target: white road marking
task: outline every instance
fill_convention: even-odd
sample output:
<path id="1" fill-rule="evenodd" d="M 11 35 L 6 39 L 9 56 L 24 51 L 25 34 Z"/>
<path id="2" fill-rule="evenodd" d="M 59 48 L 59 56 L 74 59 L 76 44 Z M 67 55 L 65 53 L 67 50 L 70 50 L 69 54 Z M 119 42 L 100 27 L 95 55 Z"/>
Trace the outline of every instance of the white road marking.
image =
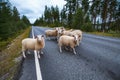
<path id="1" fill-rule="evenodd" d="M 36 68 L 36 72 L 37 80 L 42 80 L 41 70 L 40 67 L 39 60 L 38 59 L 36 50 L 34 50 L 35 63 Z M 35 38 L 33 30 L 33 29 L 32 27 L 32 32 L 33 40 Z"/>

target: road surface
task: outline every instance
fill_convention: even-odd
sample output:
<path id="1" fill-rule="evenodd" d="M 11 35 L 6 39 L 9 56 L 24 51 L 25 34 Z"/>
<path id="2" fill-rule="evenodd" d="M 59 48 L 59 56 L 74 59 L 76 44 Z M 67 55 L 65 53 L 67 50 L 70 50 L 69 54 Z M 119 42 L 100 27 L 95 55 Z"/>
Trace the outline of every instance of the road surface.
<path id="1" fill-rule="evenodd" d="M 44 55 L 41 56 L 41 59 L 39 59 L 40 68 L 42 76 L 42 80 L 120 80 L 120 39 L 118 38 L 114 38 L 98 36 L 89 34 L 83 33 L 83 38 L 81 43 L 79 47 L 76 47 L 76 51 L 77 53 L 75 56 L 72 52 L 64 50 L 63 49 L 63 53 L 60 53 L 59 50 L 58 46 L 57 41 L 53 39 L 51 40 L 45 39 L 45 48 L 43 49 Z M 27 54 L 27 58 L 24 60 L 21 71 L 19 76 L 19 80 L 37 80 L 36 75 L 35 63 L 34 54 L 32 50 L 31 53 L 32 54 Z M 44 31 L 51 28 L 37 27 L 33 26 L 32 28 L 35 36 L 41 34 L 45 34 Z M 31 30 L 30 36 L 28 36 L 32 38 L 32 32 Z"/>

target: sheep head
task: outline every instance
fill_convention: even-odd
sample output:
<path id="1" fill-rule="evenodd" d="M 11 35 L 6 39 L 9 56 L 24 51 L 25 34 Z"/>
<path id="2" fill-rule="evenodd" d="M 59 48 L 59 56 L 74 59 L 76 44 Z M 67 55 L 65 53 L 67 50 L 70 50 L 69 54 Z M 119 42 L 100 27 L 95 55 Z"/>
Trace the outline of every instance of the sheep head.
<path id="1" fill-rule="evenodd" d="M 62 28 L 60 29 L 58 29 L 58 34 L 60 37 L 63 33 L 64 29 Z"/>
<path id="2" fill-rule="evenodd" d="M 72 35 L 74 38 L 74 43 L 77 44 L 79 39 L 79 36 L 77 35 Z"/>
<path id="3" fill-rule="evenodd" d="M 37 43 L 38 41 L 39 43 L 43 40 L 44 36 L 45 35 L 37 35 L 35 38 L 37 39 Z"/>

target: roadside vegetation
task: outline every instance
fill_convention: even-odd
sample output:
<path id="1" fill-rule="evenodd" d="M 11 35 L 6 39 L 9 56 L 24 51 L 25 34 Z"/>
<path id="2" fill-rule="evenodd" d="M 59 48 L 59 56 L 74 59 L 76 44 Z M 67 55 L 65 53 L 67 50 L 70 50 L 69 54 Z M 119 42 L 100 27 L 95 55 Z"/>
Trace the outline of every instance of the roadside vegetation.
<path id="1" fill-rule="evenodd" d="M 27 27 L 31 24 L 30 23 L 26 16 L 23 15 L 21 19 L 20 16 L 20 15 L 16 7 L 13 7 L 13 8 L 9 6 L 6 6 L 6 4 L 0 4 L 0 51 L 6 47 L 9 43 L 10 41 L 14 39 L 14 38 L 20 34 L 27 28 L 29 28 Z"/>
<path id="2" fill-rule="evenodd" d="M 8 48 L 6 48 L 0 52 L 0 80 L 2 78 L 6 80 L 12 80 L 14 76 L 17 72 L 18 68 L 17 70 L 19 63 L 20 65 L 20 60 L 23 58 L 21 57 L 20 59 L 21 54 L 21 43 L 22 39 L 26 38 L 27 37 L 28 37 L 30 30 L 30 28 L 26 28 L 28 29 L 24 30 L 22 34 L 18 36 L 10 42 L 9 41 L 9 45 L 6 47 Z"/>
<path id="3" fill-rule="evenodd" d="M 120 31 L 120 24 L 119 26 L 120 18 L 120 2 L 117 1 L 119 0 L 65 0 L 66 2 L 66 3 L 61 11 L 59 10 L 58 6 L 50 6 L 52 7 L 45 6 L 45 9 L 43 15 L 38 18 L 35 22 L 34 25 L 41 26 L 47 26 L 51 27 L 64 26 L 65 28 L 80 29 L 83 31 L 87 32 L 91 32 L 97 34 L 101 34 L 99 33 L 106 35 L 114 36 L 119 37 Z M 111 34 L 111 31 L 115 33 L 113 34 Z"/>
<path id="4" fill-rule="evenodd" d="M 26 37 L 28 37 L 30 29 L 30 23 L 26 16 L 23 15 L 21 18 L 20 15 L 16 7 L 12 7 L 5 4 L 7 3 L 0 3 L 0 80 L 13 80 L 14 74 L 16 74 L 17 68 L 19 67 L 17 67 L 19 63 L 19 60 L 16 58 L 20 56 L 21 46 L 21 40 Z"/>
<path id="5" fill-rule="evenodd" d="M 112 32 L 86 32 L 88 33 L 97 35 L 102 36 L 106 36 L 111 37 L 120 38 L 120 33 Z"/>

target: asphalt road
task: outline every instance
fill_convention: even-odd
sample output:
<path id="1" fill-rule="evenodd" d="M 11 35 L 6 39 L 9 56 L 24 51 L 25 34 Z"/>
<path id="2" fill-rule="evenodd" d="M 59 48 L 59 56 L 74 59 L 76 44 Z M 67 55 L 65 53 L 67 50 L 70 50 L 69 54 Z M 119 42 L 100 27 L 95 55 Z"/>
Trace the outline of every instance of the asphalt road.
<path id="1" fill-rule="evenodd" d="M 63 53 L 60 53 L 59 50 L 57 43 L 57 41 L 53 39 L 51 40 L 47 40 L 46 38 L 45 42 L 46 44 L 44 49 L 43 50 L 44 54 L 39 61 L 40 63 L 41 71 L 43 80 L 120 80 L 120 39 L 116 38 L 104 37 L 83 33 L 83 38 L 81 43 L 79 47 L 76 47 L 77 56 L 76 54 L 75 56 L 72 52 L 64 50 L 63 49 Z M 33 53 L 29 54 L 28 54 L 26 59 L 24 60 L 19 80 L 36 80 L 36 73 L 35 68 L 34 57 Z M 43 34 L 44 34 L 45 29 L 46 30 L 50 28 L 37 27 L 33 27 L 34 35 Z M 32 37 L 31 34 L 30 32 L 30 37 Z"/>

